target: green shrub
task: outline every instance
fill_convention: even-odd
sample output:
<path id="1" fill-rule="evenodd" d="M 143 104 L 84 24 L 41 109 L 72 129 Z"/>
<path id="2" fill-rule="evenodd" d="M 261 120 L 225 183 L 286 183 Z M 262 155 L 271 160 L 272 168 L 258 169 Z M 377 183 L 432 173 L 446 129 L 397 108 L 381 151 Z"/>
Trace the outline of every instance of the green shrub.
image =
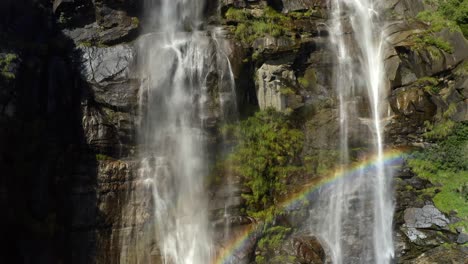
<path id="1" fill-rule="evenodd" d="M 295 260 L 290 258 L 293 256 L 275 256 L 272 258 L 269 257 L 276 254 L 275 253 L 279 252 L 279 249 L 284 242 L 285 238 L 291 233 L 292 229 L 288 227 L 280 226 L 270 226 L 266 225 L 266 228 L 263 230 L 262 235 L 257 245 L 257 249 L 262 253 L 259 255 L 257 255 L 255 260 L 257 264 L 268 263 L 288 263 L 286 260 L 294 261 Z"/>
<path id="2" fill-rule="evenodd" d="M 234 30 L 235 36 L 244 43 L 251 44 L 256 39 L 269 35 L 275 37 L 279 37 L 285 34 L 291 27 L 290 23 L 291 19 L 287 16 L 280 13 L 270 7 L 265 8 L 262 17 L 254 17 L 247 11 L 243 9 L 238 9 L 230 7 L 225 14 L 225 19 L 237 22 L 237 24 Z"/>
<path id="3" fill-rule="evenodd" d="M 436 11 L 429 10 L 421 12 L 418 16 L 419 19 L 426 22 L 430 24 L 432 32 L 436 32 L 444 28 L 448 28 L 453 31 L 461 31 L 467 38 L 468 34 L 468 1 L 464 0 L 425 0 L 426 4 L 431 5 Z"/>
<path id="4" fill-rule="evenodd" d="M 438 119 L 433 123 L 426 121 L 425 126 L 428 132 L 424 133 L 424 137 L 429 139 L 438 140 L 443 139 L 452 133 L 454 128 L 456 124 L 453 120 L 450 119 L 452 115 L 456 112 L 456 103 L 452 103 L 445 112 L 435 118 Z"/>
<path id="5" fill-rule="evenodd" d="M 437 79 L 438 78 L 430 77 L 424 77 L 419 79 L 414 83 L 417 85 L 424 88 L 424 90 L 428 93 L 432 95 L 436 95 L 439 94 L 440 91 L 439 82 Z"/>
<path id="6" fill-rule="evenodd" d="M 452 133 L 443 138 L 439 138 L 434 145 L 426 149 L 413 153 L 408 159 L 408 164 L 417 175 L 432 182 L 437 187 L 433 187 L 426 191 L 435 194 L 433 200 L 438 209 L 446 213 L 456 212 L 458 216 L 462 221 L 456 225 L 462 225 L 468 228 L 468 123 L 461 123 L 453 124 Z"/>
<path id="7" fill-rule="evenodd" d="M 432 34 L 427 32 L 420 35 L 415 39 L 416 48 L 419 49 L 431 47 L 435 47 L 448 53 L 453 53 L 453 48 L 450 43 L 449 43 L 441 38 L 430 35 Z M 436 57 L 440 56 L 439 54 L 429 49 L 431 56 Z"/>
<path id="8" fill-rule="evenodd" d="M 13 62 L 18 59 L 18 56 L 16 54 L 12 53 L 9 53 L 1 57 L 0 58 L 0 75 L 1 75 L 7 79 L 13 79 L 15 78 L 15 74 L 13 72 L 12 73 L 10 68 Z"/>
<path id="9" fill-rule="evenodd" d="M 236 21 L 246 21 L 250 16 L 248 12 L 247 12 L 243 9 L 237 9 L 232 7 L 230 8 L 229 8 L 225 14 L 226 19 Z"/>
<path id="10" fill-rule="evenodd" d="M 240 142 L 230 157 L 229 162 L 233 164 L 233 168 L 235 172 L 244 178 L 245 185 L 253 192 L 243 195 L 247 203 L 247 213 L 251 216 L 264 219 L 273 217 L 275 213 L 277 200 L 285 191 L 285 181 L 302 168 L 293 164 L 302 150 L 303 142 L 303 133 L 299 130 L 295 129 L 290 122 L 287 115 L 269 108 L 268 110 L 258 112 L 253 116 L 242 122 L 237 126 L 229 128 L 226 133 L 230 133 Z"/>
<path id="11" fill-rule="evenodd" d="M 109 156 L 104 154 L 96 154 L 95 156 L 96 160 L 101 161 L 110 160 L 113 158 Z"/>

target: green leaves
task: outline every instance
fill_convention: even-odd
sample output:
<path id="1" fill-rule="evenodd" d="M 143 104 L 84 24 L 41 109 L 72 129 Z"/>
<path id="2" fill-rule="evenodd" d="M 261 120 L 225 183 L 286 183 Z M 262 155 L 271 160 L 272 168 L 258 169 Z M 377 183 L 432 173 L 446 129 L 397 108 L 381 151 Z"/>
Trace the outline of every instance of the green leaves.
<path id="1" fill-rule="evenodd" d="M 436 206 L 442 211 L 446 213 L 457 212 L 457 216 L 461 219 L 460 225 L 468 227 L 468 194 L 467 190 L 468 182 L 468 123 L 454 123 L 451 133 L 442 138 L 438 138 L 434 145 L 426 149 L 413 153 L 408 160 L 408 164 L 417 175 L 430 181 L 436 186 L 427 190 L 435 194 L 433 199 Z"/>
<path id="2" fill-rule="evenodd" d="M 255 116 L 251 117 L 240 123 L 233 134 L 239 140 L 239 144 L 230 158 L 233 165 L 234 170 L 245 179 L 245 185 L 251 189 L 253 193 L 243 196 L 247 200 L 248 212 L 251 216 L 265 218 L 267 213 L 275 205 L 277 197 L 285 191 L 285 183 L 286 179 L 302 168 L 294 165 L 294 161 L 302 150 L 303 144 L 303 132 L 294 128 L 288 119 L 287 115 L 269 108 L 268 110 L 257 112 Z"/>

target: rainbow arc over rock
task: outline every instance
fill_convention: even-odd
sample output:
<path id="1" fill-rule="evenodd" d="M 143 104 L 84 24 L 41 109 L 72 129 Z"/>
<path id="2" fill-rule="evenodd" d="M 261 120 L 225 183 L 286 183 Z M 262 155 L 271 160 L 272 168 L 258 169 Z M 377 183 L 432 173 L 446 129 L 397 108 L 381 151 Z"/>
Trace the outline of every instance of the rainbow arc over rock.
<path id="1" fill-rule="evenodd" d="M 364 173 L 373 171 L 377 163 L 382 162 L 386 166 L 396 166 L 401 164 L 406 152 L 404 149 L 390 149 L 385 151 L 381 159 L 376 156 L 369 157 L 359 162 L 354 163 L 350 166 L 344 169 L 343 168 L 332 171 L 324 176 L 313 180 L 307 184 L 300 190 L 291 195 L 277 206 L 286 211 L 302 206 L 304 201 L 308 200 L 312 200 L 315 195 L 318 195 L 318 191 L 325 189 L 339 179 L 349 180 L 352 185 L 352 179 Z M 246 248 L 254 242 L 257 230 L 254 225 L 249 225 L 241 232 L 237 236 L 230 240 L 213 261 L 212 264 L 232 264 L 236 263 L 236 256 L 244 252 Z"/>

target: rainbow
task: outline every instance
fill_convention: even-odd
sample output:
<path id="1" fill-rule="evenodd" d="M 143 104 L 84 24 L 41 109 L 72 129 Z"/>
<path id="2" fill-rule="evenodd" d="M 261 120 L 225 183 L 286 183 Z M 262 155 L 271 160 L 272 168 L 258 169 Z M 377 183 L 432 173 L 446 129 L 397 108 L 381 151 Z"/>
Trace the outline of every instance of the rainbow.
<path id="1" fill-rule="evenodd" d="M 296 192 L 281 202 L 278 206 L 284 210 L 290 210 L 302 206 L 303 201 L 309 200 L 313 198 L 313 195 L 317 195 L 317 189 L 325 187 L 330 187 L 336 180 L 340 179 L 351 180 L 365 172 L 373 170 L 379 161 L 386 166 L 399 165 L 405 156 L 405 151 L 402 149 L 392 149 L 386 151 L 380 160 L 376 155 L 351 165 L 346 169 L 335 170 L 325 176 L 314 180 L 305 185 L 301 190 Z M 226 245 L 221 251 L 212 263 L 217 264 L 231 264 L 235 263 L 236 257 L 250 245 L 255 242 L 258 230 L 254 225 L 249 225 Z"/>

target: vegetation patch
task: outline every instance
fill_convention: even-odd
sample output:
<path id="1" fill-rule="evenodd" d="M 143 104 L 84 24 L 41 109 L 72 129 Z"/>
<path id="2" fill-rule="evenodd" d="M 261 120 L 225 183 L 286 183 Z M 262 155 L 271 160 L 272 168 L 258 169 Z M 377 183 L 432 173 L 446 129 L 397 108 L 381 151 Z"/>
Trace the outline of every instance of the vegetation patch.
<path id="1" fill-rule="evenodd" d="M 454 124 L 454 125 L 451 133 L 444 138 L 437 139 L 431 147 L 423 150 L 414 152 L 408 159 L 408 164 L 419 177 L 429 180 L 435 186 L 426 191 L 435 193 L 433 200 L 436 206 L 443 212 L 449 214 L 456 214 L 461 221 L 453 225 L 468 227 L 468 122 Z"/>
<path id="2" fill-rule="evenodd" d="M 418 16 L 419 19 L 429 24 L 433 32 L 438 32 L 444 28 L 448 28 L 452 31 L 461 31 L 468 38 L 468 1 L 464 0 L 425 0 L 425 3 L 433 7 L 435 10 L 428 10 L 421 12 Z"/>
<path id="3" fill-rule="evenodd" d="M 257 264 L 276 263 L 287 263 L 295 261 L 293 256 L 286 256 L 278 255 L 279 249 L 284 242 L 284 239 L 292 232 L 291 228 L 278 225 L 279 226 L 269 226 L 264 229 L 262 236 L 257 245 L 258 250 L 260 250 L 261 254 L 256 256 L 255 260 Z M 269 256 L 273 256 L 277 255 L 271 259 L 269 259 Z"/>
<path id="4" fill-rule="evenodd" d="M 453 32 L 462 32 L 466 38 L 468 35 L 468 1 L 464 0 L 425 0 L 426 4 L 432 7 L 432 9 L 423 11 L 418 14 L 417 18 L 429 25 L 429 29 L 415 36 L 415 49 L 427 48 L 433 58 L 441 55 L 434 50 L 429 49 L 429 47 L 435 47 L 448 53 L 453 53 L 453 47 L 446 41 L 438 37 L 435 37 L 433 34 L 446 28 Z"/>
<path id="5" fill-rule="evenodd" d="M 434 123 L 428 122 L 430 121 L 425 121 L 424 125 L 428 131 L 423 136 L 431 140 L 440 140 L 445 138 L 452 133 L 456 123 L 449 118 L 456 112 L 456 103 L 451 103 L 446 111 L 440 115 L 436 116 L 436 119 Z"/>
<path id="6" fill-rule="evenodd" d="M 96 154 L 95 157 L 97 161 L 103 161 L 112 160 L 113 158 L 107 155 L 103 154 Z"/>
<path id="7" fill-rule="evenodd" d="M 291 22 L 292 21 L 290 17 L 280 13 L 270 7 L 264 8 L 262 16 L 255 16 L 245 9 L 238 9 L 230 7 L 225 14 L 226 20 L 236 23 L 234 31 L 236 37 L 243 42 L 249 44 L 253 43 L 257 39 L 269 35 L 275 37 L 279 37 L 286 34 L 286 32 L 291 31 L 293 26 Z"/>
<path id="8" fill-rule="evenodd" d="M 416 36 L 414 40 L 415 44 L 415 49 L 418 50 L 427 49 L 430 53 L 430 54 L 433 58 L 437 58 L 441 56 L 438 52 L 430 48 L 433 47 L 442 50 L 448 53 L 453 53 L 453 49 L 452 45 L 448 42 L 439 37 L 434 37 L 432 32 L 425 32 Z"/>
<path id="9" fill-rule="evenodd" d="M 14 73 L 12 71 L 12 66 L 16 59 L 17 61 L 18 57 L 16 54 L 12 53 L 8 53 L 6 54 L 0 54 L 0 73 L 4 78 L 9 79 L 13 79 L 16 77 Z"/>
<path id="10" fill-rule="evenodd" d="M 415 86 L 416 85 L 423 88 L 425 92 L 429 93 L 431 95 L 438 95 L 441 89 L 439 85 L 439 82 L 437 78 L 431 77 L 424 77 L 419 79 L 415 82 Z"/>
<path id="11" fill-rule="evenodd" d="M 243 121 L 238 125 L 227 128 L 225 132 L 236 139 L 239 143 L 228 159 L 228 163 L 232 165 L 232 170 L 238 175 L 244 179 L 244 183 L 251 191 L 251 193 L 243 195 L 246 200 L 247 206 L 246 211 L 248 215 L 260 219 L 271 221 L 276 214 L 276 210 L 282 210 L 277 207 L 280 197 L 286 190 L 285 186 L 288 178 L 301 171 L 303 166 L 297 165 L 298 158 L 303 146 L 303 135 L 302 131 L 295 129 L 285 113 L 278 112 L 273 109 L 257 112 L 254 116 Z"/>

